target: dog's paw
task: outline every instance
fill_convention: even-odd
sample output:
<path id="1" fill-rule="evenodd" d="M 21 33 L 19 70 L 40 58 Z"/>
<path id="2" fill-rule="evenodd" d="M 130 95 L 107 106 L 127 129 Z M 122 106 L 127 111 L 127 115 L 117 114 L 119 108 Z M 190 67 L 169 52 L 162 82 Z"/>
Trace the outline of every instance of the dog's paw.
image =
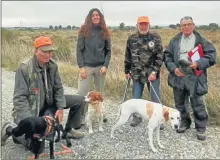
<path id="1" fill-rule="evenodd" d="M 158 144 L 158 146 L 162 149 L 163 149 L 165 148 L 166 147 L 161 144 Z"/>
<path id="2" fill-rule="evenodd" d="M 104 130 L 101 126 L 99 129 L 100 132 L 103 132 Z"/>
<path id="3" fill-rule="evenodd" d="M 152 148 L 152 150 L 155 154 L 156 153 L 159 151 L 155 148 Z"/>
<path id="4" fill-rule="evenodd" d="M 95 132 L 93 130 L 89 130 L 89 134 L 93 134 Z"/>
<path id="5" fill-rule="evenodd" d="M 50 155 L 50 159 L 55 159 L 55 156 L 54 155 Z"/>
<path id="6" fill-rule="evenodd" d="M 114 139 L 116 138 L 112 135 L 110 135 L 111 140 L 112 139 Z"/>
<path id="7" fill-rule="evenodd" d="M 107 118 L 103 118 L 103 122 L 105 123 L 109 120 Z"/>

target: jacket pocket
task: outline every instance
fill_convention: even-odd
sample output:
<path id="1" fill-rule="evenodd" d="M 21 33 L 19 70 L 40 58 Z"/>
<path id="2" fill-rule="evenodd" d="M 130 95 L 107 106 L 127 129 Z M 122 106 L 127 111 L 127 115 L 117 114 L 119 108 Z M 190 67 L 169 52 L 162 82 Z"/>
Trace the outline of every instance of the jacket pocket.
<path id="1" fill-rule="evenodd" d="M 196 91 L 197 95 L 202 96 L 208 93 L 208 88 L 207 79 L 204 73 L 202 73 L 197 79 Z"/>
<path id="2" fill-rule="evenodd" d="M 175 87 L 175 79 L 174 75 L 170 74 L 168 76 L 168 85 L 171 87 Z"/>
<path id="3" fill-rule="evenodd" d="M 184 88 L 184 83 L 181 77 L 179 77 L 171 73 L 168 75 L 168 85 L 173 88 L 185 89 Z"/>

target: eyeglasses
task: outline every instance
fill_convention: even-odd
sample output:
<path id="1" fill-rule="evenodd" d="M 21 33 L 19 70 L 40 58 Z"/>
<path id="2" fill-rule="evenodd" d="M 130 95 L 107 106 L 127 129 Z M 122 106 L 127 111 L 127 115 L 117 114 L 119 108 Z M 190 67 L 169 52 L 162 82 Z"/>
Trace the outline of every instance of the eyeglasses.
<path id="1" fill-rule="evenodd" d="M 188 24 L 182 24 L 179 26 L 184 28 L 187 27 L 190 27 L 194 24 L 190 23 L 186 23 Z"/>

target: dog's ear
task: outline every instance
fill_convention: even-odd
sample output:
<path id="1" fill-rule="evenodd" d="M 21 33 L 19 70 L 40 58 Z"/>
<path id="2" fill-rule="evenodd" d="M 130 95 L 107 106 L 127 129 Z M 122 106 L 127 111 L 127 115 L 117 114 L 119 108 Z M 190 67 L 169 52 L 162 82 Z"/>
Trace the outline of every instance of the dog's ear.
<path id="1" fill-rule="evenodd" d="M 166 123 L 169 119 L 169 112 L 167 111 L 165 111 L 164 116 L 165 121 Z"/>
<path id="2" fill-rule="evenodd" d="M 100 94 L 98 94 L 97 97 L 97 99 L 101 101 L 102 103 L 103 101 L 103 96 Z"/>

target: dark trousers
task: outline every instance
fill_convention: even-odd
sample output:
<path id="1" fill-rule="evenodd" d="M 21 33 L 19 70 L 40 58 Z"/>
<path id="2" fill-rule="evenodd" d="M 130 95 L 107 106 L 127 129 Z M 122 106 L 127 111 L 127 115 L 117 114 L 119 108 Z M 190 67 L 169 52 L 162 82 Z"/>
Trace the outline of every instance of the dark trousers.
<path id="1" fill-rule="evenodd" d="M 81 115 L 82 109 L 83 109 L 85 104 L 83 96 L 75 95 L 65 95 L 66 103 L 66 105 L 65 109 L 70 109 L 69 112 L 67 121 L 65 126 L 65 130 L 68 132 L 73 128 L 79 128 L 81 125 Z M 12 136 L 14 143 L 23 145 L 25 147 L 29 150 L 33 152 L 31 139 L 25 139 L 24 134 L 23 136 L 17 137 Z M 51 115 L 55 115 L 57 108 L 55 104 L 51 106 L 45 105 L 44 107 L 40 112 L 39 116 Z M 43 152 L 45 144 L 46 143 L 42 142 L 40 152 Z"/>
<path id="2" fill-rule="evenodd" d="M 205 104 L 204 105 L 203 97 L 201 96 L 193 96 L 195 97 L 190 97 L 191 104 L 193 111 L 194 119 L 195 123 L 195 127 L 197 131 L 205 131 L 208 120 L 208 115 Z M 189 125 L 190 118 L 186 106 L 188 106 L 189 105 L 185 104 L 187 101 L 185 99 L 186 96 L 189 96 L 189 91 L 185 89 L 184 90 L 176 88 L 173 88 L 174 98 L 176 108 L 180 111 L 181 115 L 181 121 L 187 125 Z"/>

